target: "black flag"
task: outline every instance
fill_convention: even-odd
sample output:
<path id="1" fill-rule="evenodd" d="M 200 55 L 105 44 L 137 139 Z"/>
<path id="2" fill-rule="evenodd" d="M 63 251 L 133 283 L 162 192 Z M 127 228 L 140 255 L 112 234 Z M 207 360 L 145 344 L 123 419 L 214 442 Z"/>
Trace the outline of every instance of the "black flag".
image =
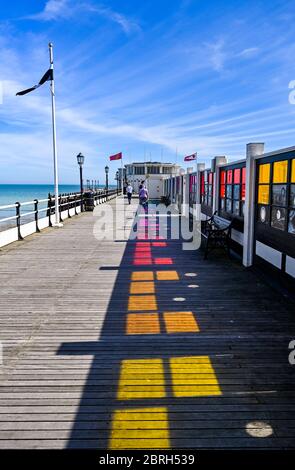
<path id="1" fill-rule="evenodd" d="M 52 69 L 48 69 L 41 79 L 38 84 L 28 89 L 16 93 L 16 96 L 21 96 L 26 94 L 36 89 L 45 83 L 46 81 L 53 80 L 53 71 Z"/>

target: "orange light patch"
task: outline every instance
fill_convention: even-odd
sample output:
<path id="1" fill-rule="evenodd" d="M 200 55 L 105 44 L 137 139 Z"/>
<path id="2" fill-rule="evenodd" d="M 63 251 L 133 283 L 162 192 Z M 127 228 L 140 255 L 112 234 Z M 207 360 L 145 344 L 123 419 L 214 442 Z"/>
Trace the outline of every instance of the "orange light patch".
<path id="1" fill-rule="evenodd" d="M 172 258 L 155 258 L 154 260 L 154 264 L 161 265 L 169 265 L 173 264 Z"/>
<path id="2" fill-rule="evenodd" d="M 142 282 L 131 282 L 130 289 L 130 294 L 146 294 L 146 293 L 150 294 L 154 294 L 155 292 L 155 287 L 154 282 L 149 282 L 146 281 Z"/>
<path id="3" fill-rule="evenodd" d="M 131 278 L 132 281 L 150 281 L 154 280 L 154 273 L 151 271 L 137 271 L 132 273 Z"/>
<path id="4" fill-rule="evenodd" d="M 128 311 L 156 311 L 157 309 L 157 303 L 155 295 L 141 295 L 137 296 L 129 296 L 128 309 Z"/>
<path id="5" fill-rule="evenodd" d="M 157 280 L 161 281 L 164 280 L 179 280 L 179 277 L 177 272 L 175 271 L 158 271 L 157 270 L 156 275 Z"/>
<path id="6" fill-rule="evenodd" d="M 126 335 L 145 334 L 160 334 L 160 328 L 159 317 L 157 313 L 138 313 L 134 314 L 127 314 Z"/>
<path id="7" fill-rule="evenodd" d="M 164 312 L 164 319 L 167 333 L 180 333 L 199 332 L 199 328 L 197 323 L 192 312 Z"/>
<path id="8" fill-rule="evenodd" d="M 152 246 L 157 247 L 166 247 L 167 245 L 167 243 L 165 242 L 152 242 Z"/>

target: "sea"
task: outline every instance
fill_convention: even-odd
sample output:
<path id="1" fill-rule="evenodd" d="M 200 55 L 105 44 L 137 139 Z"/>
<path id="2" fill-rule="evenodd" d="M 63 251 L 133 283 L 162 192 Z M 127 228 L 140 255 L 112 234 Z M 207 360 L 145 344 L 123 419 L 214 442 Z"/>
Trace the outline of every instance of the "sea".
<path id="1" fill-rule="evenodd" d="M 54 194 L 54 185 L 38 184 L 0 184 L 0 231 L 7 228 L 15 225 L 15 220 L 6 221 L 2 219 L 6 219 L 15 215 L 15 208 L 1 209 L 2 206 L 13 204 L 16 202 L 24 203 L 36 199 L 40 200 L 48 198 L 48 193 Z M 59 194 L 73 193 L 80 191 L 80 185 L 60 184 L 59 187 Z M 33 204 L 32 204 L 21 207 L 21 214 L 29 213 L 34 210 Z M 33 214 L 29 214 L 21 218 L 21 222 L 25 223 L 33 220 Z M 47 207 L 47 202 L 45 203 L 40 203 L 40 208 L 44 208 Z M 40 217 L 46 216 L 46 211 L 40 212 Z M 104 186 L 98 186 L 101 190 Z"/>

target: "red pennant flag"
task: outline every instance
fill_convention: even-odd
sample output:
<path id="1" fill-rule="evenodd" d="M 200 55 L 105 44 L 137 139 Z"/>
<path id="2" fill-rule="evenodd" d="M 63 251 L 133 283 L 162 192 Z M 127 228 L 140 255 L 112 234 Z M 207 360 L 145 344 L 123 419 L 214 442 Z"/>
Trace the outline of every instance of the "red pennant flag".
<path id="1" fill-rule="evenodd" d="M 184 157 L 184 161 L 192 161 L 197 159 L 197 153 L 194 153 L 194 154 Z"/>
<path id="2" fill-rule="evenodd" d="M 119 153 L 114 155 L 113 155 L 109 157 L 110 161 L 117 160 L 123 159 L 122 158 L 122 152 Z"/>

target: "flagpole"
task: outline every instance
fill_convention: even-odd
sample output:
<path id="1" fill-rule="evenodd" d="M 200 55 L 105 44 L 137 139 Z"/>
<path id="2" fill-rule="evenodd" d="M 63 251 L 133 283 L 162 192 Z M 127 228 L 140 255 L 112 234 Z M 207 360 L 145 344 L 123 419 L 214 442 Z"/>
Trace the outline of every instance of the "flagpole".
<path id="1" fill-rule="evenodd" d="M 61 227 L 64 225 L 60 223 L 59 206 L 59 199 L 58 176 L 58 167 L 57 156 L 56 133 L 56 123 L 55 100 L 55 94 L 54 77 L 52 71 L 52 75 L 50 83 L 51 94 L 52 114 L 52 121 L 53 143 L 53 152 L 54 174 L 54 183 L 55 205 L 55 222 L 53 225 L 57 227 Z M 50 41 L 49 46 L 49 50 L 50 68 L 53 72 L 54 67 L 53 64 L 53 45 Z"/>

